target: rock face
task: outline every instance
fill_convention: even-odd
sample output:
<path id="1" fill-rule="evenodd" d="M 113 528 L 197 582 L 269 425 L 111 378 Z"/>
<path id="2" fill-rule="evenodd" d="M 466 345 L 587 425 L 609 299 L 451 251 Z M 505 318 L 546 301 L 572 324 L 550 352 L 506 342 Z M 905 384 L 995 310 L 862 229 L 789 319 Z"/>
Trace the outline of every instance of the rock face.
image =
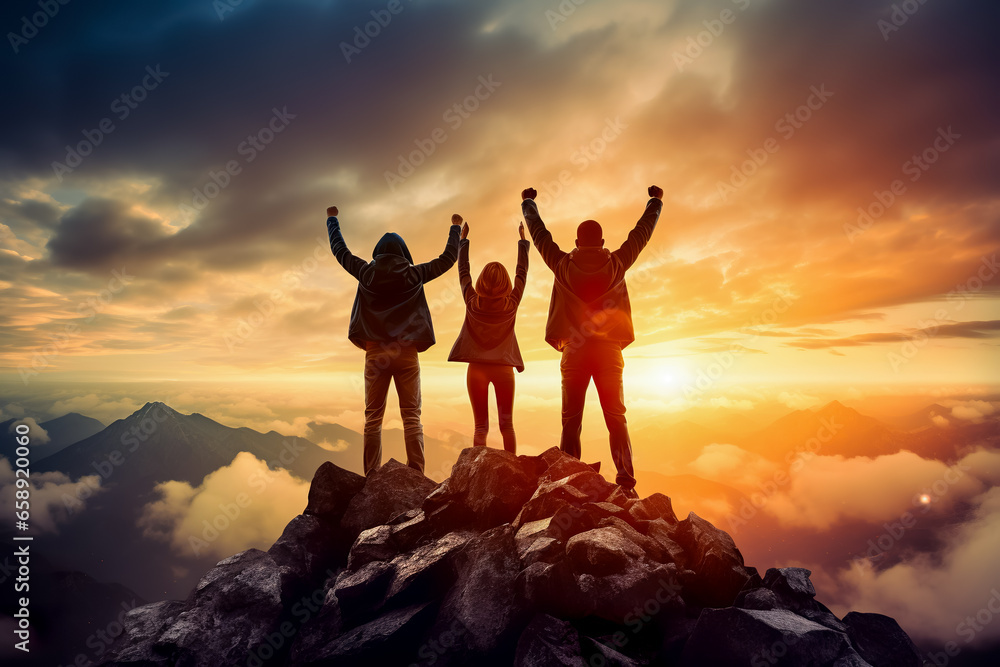
<path id="1" fill-rule="evenodd" d="M 163 601 L 135 609 L 125 616 L 125 630 L 100 664 L 117 666 L 326 665 L 478 665 L 734 665 L 738 664 L 872 666 L 920 665 L 916 648 L 891 617 L 852 612 L 841 620 L 817 600 L 808 569 L 770 568 L 763 577 L 745 563 L 731 537 L 694 513 L 678 521 L 669 498 L 658 493 L 638 501 L 628 498 L 591 467 L 553 448 L 534 458 L 482 447 L 463 450 L 447 481 L 439 484 L 393 460 L 366 479 L 327 463 L 316 470 L 305 512 L 292 520 L 268 552 L 252 549 L 223 560 L 204 576 L 186 601 Z"/>

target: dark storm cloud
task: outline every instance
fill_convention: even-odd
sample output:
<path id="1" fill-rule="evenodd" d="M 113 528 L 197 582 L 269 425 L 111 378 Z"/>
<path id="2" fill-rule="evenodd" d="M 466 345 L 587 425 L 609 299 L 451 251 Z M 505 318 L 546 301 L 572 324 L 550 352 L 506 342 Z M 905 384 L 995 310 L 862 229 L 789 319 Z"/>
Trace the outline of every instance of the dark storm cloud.
<path id="1" fill-rule="evenodd" d="M 99 199 L 88 199 L 67 213 L 60 222 L 55 234 L 48 242 L 52 262 L 58 266 L 86 270 L 98 269 L 103 270 L 136 258 L 136 254 L 166 236 L 160 225 L 145 218 L 130 214 L 127 205 L 118 201 Z"/>

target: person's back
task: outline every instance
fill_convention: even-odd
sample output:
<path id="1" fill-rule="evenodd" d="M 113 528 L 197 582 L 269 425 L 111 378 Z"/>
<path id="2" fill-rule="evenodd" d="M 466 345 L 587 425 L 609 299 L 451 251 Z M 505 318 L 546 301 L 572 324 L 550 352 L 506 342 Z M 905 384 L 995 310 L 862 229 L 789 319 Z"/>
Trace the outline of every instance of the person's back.
<path id="1" fill-rule="evenodd" d="M 592 378 L 597 389 L 608 428 L 612 453 L 618 472 L 617 483 L 633 495 L 635 482 L 625 411 L 622 377 L 624 366 L 621 350 L 634 341 L 631 307 L 625 279 L 626 273 L 650 239 L 662 208 L 662 190 L 654 185 L 648 189 L 650 197 L 643 214 L 620 248 L 614 251 L 605 249 L 602 228 L 596 221 L 586 220 L 578 226 L 575 250 L 568 253 L 560 249 L 541 220 L 534 199 L 536 192 L 530 188 L 522 192 L 522 210 L 535 246 L 555 276 L 546 327 L 546 341 L 562 353 L 562 430 L 561 449 L 579 459 L 583 411 L 587 388 Z"/>
<path id="2" fill-rule="evenodd" d="M 528 243 L 525 239 L 523 223 L 519 230 L 521 238 L 518 244 L 518 259 L 515 279 L 512 285 L 505 267 L 498 262 L 490 262 L 483 268 L 475 287 L 472 283 L 469 264 L 469 226 L 466 222 L 462 229 L 459 259 L 459 277 L 466 308 L 466 316 L 461 330 L 449 355 L 449 361 L 468 362 L 467 384 L 475 425 L 473 442 L 474 446 L 486 446 L 489 425 L 488 394 L 490 383 L 495 387 L 500 429 L 506 450 L 516 454 L 516 438 L 513 426 L 514 376 L 513 369 L 522 372 L 524 368 L 514 329 L 517 310 L 525 287 L 528 265 Z"/>
<path id="3" fill-rule="evenodd" d="M 398 394 L 408 465 L 423 472 L 424 466 L 422 427 L 420 421 L 421 398 L 418 354 L 435 343 L 432 321 L 423 286 L 449 269 L 457 261 L 459 226 L 453 225 L 444 251 L 438 258 L 415 266 L 406 244 L 398 234 L 386 233 L 375 246 L 371 263 L 350 253 L 340 229 L 337 207 L 329 207 L 327 225 L 332 250 L 340 265 L 359 281 L 351 316 L 348 337 L 352 343 L 366 352 L 364 373 L 365 391 L 364 469 L 367 476 L 381 465 L 381 430 L 390 380 L 394 383 Z"/>

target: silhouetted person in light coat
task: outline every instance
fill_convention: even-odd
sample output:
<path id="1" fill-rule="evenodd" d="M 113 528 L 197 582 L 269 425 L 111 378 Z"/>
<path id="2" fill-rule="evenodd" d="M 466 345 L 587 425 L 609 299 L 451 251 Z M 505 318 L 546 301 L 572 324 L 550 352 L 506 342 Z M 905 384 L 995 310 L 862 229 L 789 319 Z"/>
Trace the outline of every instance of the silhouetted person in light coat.
<path id="1" fill-rule="evenodd" d="M 328 208 L 327 227 L 332 250 L 338 262 L 359 281 L 349 327 L 349 340 L 366 352 L 364 372 L 365 388 L 364 469 L 366 476 L 381 466 L 381 430 L 390 380 L 394 381 L 399 400 L 408 465 L 422 472 L 424 468 L 423 432 L 420 419 L 421 407 L 420 371 L 417 355 L 435 343 L 430 311 L 424 293 L 423 285 L 449 270 L 457 260 L 460 225 L 452 224 L 445 249 L 439 257 L 426 263 L 414 265 L 406 244 L 398 234 L 386 233 L 375 246 L 372 262 L 368 262 L 350 253 L 341 233 L 336 205 Z"/>
<path id="2" fill-rule="evenodd" d="M 568 253 L 561 250 L 540 218 L 534 199 L 538 193 L 531 187 L 522 191 L 522 211 L 532 239 L 543 260 L 555 275 L 546 329 L 546 341 L 562 353 L 560 368 L 562 377 L 562 434 L 560 446 L 563 451 L 577 458 L 582 454 L 580 440 L 586 392 L 592 378 L 597 389 L 609 434 L 612 457 L 617 469 L 616 481 L 630 497 L 636 497 L 631 448 L 626 419 L 622 378 L 624 363 L 621 350 L 635 340 L 625 275 L 651 237 L 662 208 L 662 189 L 650 185 L 648 192 L 650 198 L 641 217 L 620 248 L 614 251 L 605 250 L 601 225 L 593 220 L 585 220 L 577 228 L 576 248 Z"/>

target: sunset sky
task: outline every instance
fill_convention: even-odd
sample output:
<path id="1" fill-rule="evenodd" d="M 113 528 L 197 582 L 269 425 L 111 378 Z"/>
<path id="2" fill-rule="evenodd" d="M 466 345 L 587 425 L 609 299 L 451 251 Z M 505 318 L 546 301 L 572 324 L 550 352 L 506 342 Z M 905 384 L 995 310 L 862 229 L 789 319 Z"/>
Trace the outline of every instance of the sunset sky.
<path id="1" fill-rule="evenodd" d="M 200 0 L 164 3 L 68 3 L 33 33 L 21 19 L 39 10 L 35 2 L 6 3 L 0 13 L 7 43 L 0 64 L 7 102 L 0 111 L 0 418 L 75 410 L 110 423 L 154 399 L 234 425 L 312 437 L 310 421 L 362 426 L 361 353 L 346 338 L 356 282 L 334 261 L 326 238 L 325 207 L 338 204 L 344 237 L 355 254 L 367 258 L 384 231 L 400 232 L 419 262 L 441 253 L 453 212 L 470 221 L 472 272 L 497 259 L 514 271 L 521 188 L 537 187 L 540 213 L 564 249 L 584 218 L 602 222 L 608 246 L 618 247 L 642 212 L 650 183 L 665 189 L 657 231 L 628 278 L 637 339 L 626 351 L 626 388 L 634 431 L 689 418 L 707 425 L 724 413 L 757 428 L 794 409 L 816 408 L 835 398 L 879 417 L 942 401 L 952 420 L 976 421 L 1000 410 L 995 384 L 1000 361 L 1000 199 L 1000 61 L 995 48 L 998 5 L 968 0 L 896 3 L 870 0 L 562 1 L 241 2 Z M 554 445 L 559 431 L 558 354 L 542 340 L 552 277 L 534 250 L 516 326 L 527 369 L 518 378 L 516 409 L 526 454 Z M 464 366 L 445 361 L 464 317 L 454 269 L 426 287 L 438 343 L 421 356 L 427 433 L 472 435 Z M 987 526 L 1000 526 L 997 461 L 986 456 L 981 477 L 960 488 Z M 895 475 L 900 499 L 941 472 L 913 460 L 871 462 L 872 484 Z M 584 457 L 610 462 L 599 413 L 589 412 Z M 946 628 L 963 604 L 975 605 L 989 565 L 979 560 L 977 587 L 921 628 Z M 845 596 L 894 609 L 912 606 L 897 578 L 873 598 Z M 860 475 L 841 459 L 810 470 L 817 478 Z M 727 455 L 725 467 L 700 458 L 705 479 L 718 479 L 740 459 Z M 889 501 L 885 516 L 865 516 L 877 525 L 900 511 Z M 812 522 L 824 531 L 838 516 Z M 810 504 L 790 497 L 786 509 Z"/>

